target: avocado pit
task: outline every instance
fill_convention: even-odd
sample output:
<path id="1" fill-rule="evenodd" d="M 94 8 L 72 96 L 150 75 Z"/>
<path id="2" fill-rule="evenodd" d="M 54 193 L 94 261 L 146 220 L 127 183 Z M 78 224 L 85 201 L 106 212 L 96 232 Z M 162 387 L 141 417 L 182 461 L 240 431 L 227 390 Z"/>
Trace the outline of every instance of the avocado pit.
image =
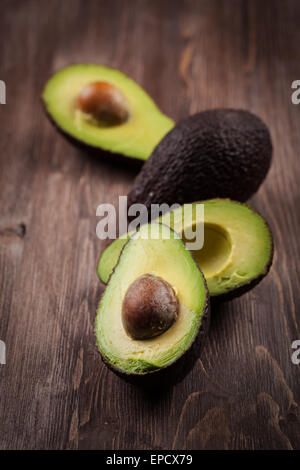
<path id="1" fill-rule="evenodd" d="M 128 103 L 122 91 L 117 87 L 107 82 L 101 81 L 88 83 L 80 92 L 77 99 L 77 108 L 101 124 L 109 126 L 118 125 L 122 124 L 128 120 L 129 116 Z"/>
<path id="2" fill-rule="evenodd" d="M 149 339 L 160 335 L 170 328 L 177 318 L 179 309 L 179 305 L 177 297 L 173 289 L 169 283 L 160 277 L 150 274 L 144 274 L 136 279 L 129 287 L 124 297 L 122 308 L 122 321 L 127 334 L 136 340 Z"/>

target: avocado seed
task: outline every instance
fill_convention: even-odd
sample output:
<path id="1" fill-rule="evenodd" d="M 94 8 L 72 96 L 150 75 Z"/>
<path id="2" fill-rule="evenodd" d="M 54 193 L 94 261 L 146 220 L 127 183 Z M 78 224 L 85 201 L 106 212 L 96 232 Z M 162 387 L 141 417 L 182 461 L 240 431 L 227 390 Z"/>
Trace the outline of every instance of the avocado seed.
<path id="1" fill-rule="evenodd" d="M 94 119 L 106 125 L 116 125 L 124 123 L 129 118 L 128 104 L 125 97 L 119 88 L 107 82 L 98 81 L 86 85 L 80 92 L 77 99 L 77 107 L 84 113 L 89 115 Z"/>
<path id="2" fill-rule="evenodd" d="M 178 315 L 179 305 L 178 300 L 172 287 L 168 282 L 157 276 L 150 274 L 144 274 L 136 279 L 129 287 L 125 295 L 122 306 L 122 315 L 123 325 L 127 333 L 134 339 L 138 340 L 151 338 L 160 335 L 170 328 L 175 321 Z"/>

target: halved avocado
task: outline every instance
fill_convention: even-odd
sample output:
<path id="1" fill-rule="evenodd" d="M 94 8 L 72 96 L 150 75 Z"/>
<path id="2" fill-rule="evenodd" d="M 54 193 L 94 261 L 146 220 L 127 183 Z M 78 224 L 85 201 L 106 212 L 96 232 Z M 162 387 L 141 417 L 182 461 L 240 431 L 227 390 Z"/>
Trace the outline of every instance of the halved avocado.
<path id="1" fill-rule="evenodd" d="M 208 314 L 208 294 L 204 278 L 193 258 L 178 235 L 166 225 L 154 223 L 150 225 L 145 225 L 137 232 L 132 235 L 123 247 L 118 263 L 111 275 L 97 312 L 95 332 L 100 353 L 107 364 L 118 372 L 126 374 L 143 375 L 163 369 L 177 361 L 190 347 L 195 340 L 204 321 Z M 163 328 L 162 333 L 154 337 L 145 339 L 139 339 L 132 337 L 126 328 L 126 321 L 124 310 L 129 307 L 124 301 L 130 297 L 136 288 L 136 284 L 146 277 L 154 279 L 165 289 L 172 291 L 178 302 L 178 310 L 175 319 L 167 328 Z M 148 298 L 149 303 L 152 298 L 156 299 L 156 308 L 160 310 L 160 315 L 164 315 L 166 305 L 169 301 L 156 285 L 151 286 L 152 291 Z M 137 326 L 145 309 L 143 301 L 146 297 L 140 293 L 144 287 L 140 285 L 135 301 L 134 309 L 139 313 L 136 317 Z"/>
<path id="2" fill-rule="evenodd" d="M 78 64 L 61 69 L 48 80 L 42 93 L 42 97 L 47 113 L 55 124 L 67 135 L 89 146 L 102 149 L 138 160 L 146 160 L 162 137 L 174 126 L 174 122 L 160 111 L 148 94 L 134 81 L 119 71 L 108 67 L 90 64 Z"/>
<path id="3" fill-rule="evenodd" d="M 220 296 L 224 299 L 242 294 L 256 285 L 267 273 L 272 263 L 273 251 L 273 243 L 271 231 L 263 217 L 247 205 L 226 199 L 214 199 L 192 204 L 187 204 L 159 218 L 162 223 L 169 224 L 178 234 L 184 238 L 184 230 L 201 222 L 196 217 L 196 204 L 204 204 L 204 244 L 202 249 L 193 252 L 193 256 L 200 267 L 206 279 L 210 296 Z M 100 258 L 98 266 L 98 275 L 101 281 L 106 283 L 108 278 L 129 235 L 125 234 L 106 248 Z"/>

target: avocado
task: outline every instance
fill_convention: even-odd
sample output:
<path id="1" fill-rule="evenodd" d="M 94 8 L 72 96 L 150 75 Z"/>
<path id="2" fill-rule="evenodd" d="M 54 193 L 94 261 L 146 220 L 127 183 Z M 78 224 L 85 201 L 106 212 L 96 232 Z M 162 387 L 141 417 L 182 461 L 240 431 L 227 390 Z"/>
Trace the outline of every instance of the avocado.
<path id="1" fill-rule="evenodd" d="M 243 202 L 255 193 L 264 179 L 270 166 L 272 154 L 272 145 L 270 135 L 267 127 L 258 117 L 247 111 L 230 109 L 216 109 L 198 113 L 187 118 L 178 123 L 162 140 L 156 147 L 138 175 L 128 196 L 128 204 L 140 203 L 145 204 L 148 209 L 154 204 L 181 204 L 213 198 L 228 198 Z"/>
<path id="2" fill-rule="evenodd" d="M 97 311 L 95 331 L 99 350 L 105 362 L 115 371 L 123 374 L 140 376 L 163 369 L 177 361 L 191 346 L 199 335 L 201 329 L 206 324 L 209 313 L 209 301 L 205 280 L 193 258 L 178 235 L 166 225 L 154 223 L 150 225 L 144 225 L 128 239 L 121 252 L 118 263 L 110 277 Z"/>
<path id="3" fill-rule="evenodd" d="M 135 82 L 119 71 L 108 67 L 89 64 L 79 64 L 63 68 L 51 77 L 46 84 L 42 93 L 42 99 L 48 115 L 58 128 L 73 141 L 82 143 L 91 148 L 98 148 L 130 158 L 143 161 L 147 159 L 156 145 L 161 139 L 174 125 L 173 121 L 161 112 L 146 92 Z"/>
<path id="4" fill-rule="evenodd" d="M 240 295 L 254 287 L 267 273 L 272 263 L 273 251 L 273 243 L 271 231 L 263 217 L 247 205 L 226 199 L 215 199 L 197 203 L 184 205 L 160 217 L 158 221 L 171 226 L 184 240 L 184 232 L 200 223 L 196 216 L 196 206 L 200 203 L 204 204 L 204 241 L 203 248 L 192 252 L 195 259 L 205 276 L 210 296 L 225 300 Z M 121 250 L 130 234 L 125 234 L 106 248 L 100 258 L 98 266 L 98 275 L 105 284 L 116 263 Z"/>

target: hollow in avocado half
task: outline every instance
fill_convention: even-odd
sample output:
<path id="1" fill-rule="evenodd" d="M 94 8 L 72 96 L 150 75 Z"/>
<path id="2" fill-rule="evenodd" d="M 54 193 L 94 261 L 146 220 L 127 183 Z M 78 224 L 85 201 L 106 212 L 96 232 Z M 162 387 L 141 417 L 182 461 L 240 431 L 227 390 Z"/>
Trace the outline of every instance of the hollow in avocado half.
<path id="1" fill-rule="evenodd" d="M 183 356 L 195 341 L 208 318 L 208 294 L 204 278 L 193 258 L 178 235 L 166 225 L 155 223 L 150 225 L 144 225 L 127 240 L 101 299 L 97 313 L 95 329 L 99 350 L 105 362 L 116 371 L 123 374 L 140 376 L 166 368 Z"/>
<path id="2" fill-rule="evenodd" d="M 52 121 L 68 136 L 92 148 L 99 148 L 131 158 L 143 161 L 147 159 L 156 145 L 162 138 L 174 125 L 173 121 L 160 111 L 148 94 L 134 81 L 119 71 L 108 67 L 90 64 L 79 64 L 65 67 L 53 75 L 46 84 L 42 93 L 42 99 L 46 110 Z"/>
<path id="3" fill-rule="evenodd" d="M 204 204 L 204 245 L 199 251 L 193 251 L 193 255 L 205 276 L 210 295 L 224 299 L 240 295 L 255 286 L 267 273 L 272 263 L 273 251 L 273 243 L 271 231 L 263 217 L 247 205 L 226 199 L 214 199 L 191 204 L 186 204 L 177 209 L 162 216 L 158 220 L 163 223 L 168 224 L 181 236 L 188 227 L 184 225 L 186 221 L 193 226 L 201 222 L 196 217 L 196 204 Z M 114 241 L 103 252 L 98 263 L 98 275 L 102 282 L 106 283 L 118 259 L 121 250 L 130 235 L 126 234 Z"/>

